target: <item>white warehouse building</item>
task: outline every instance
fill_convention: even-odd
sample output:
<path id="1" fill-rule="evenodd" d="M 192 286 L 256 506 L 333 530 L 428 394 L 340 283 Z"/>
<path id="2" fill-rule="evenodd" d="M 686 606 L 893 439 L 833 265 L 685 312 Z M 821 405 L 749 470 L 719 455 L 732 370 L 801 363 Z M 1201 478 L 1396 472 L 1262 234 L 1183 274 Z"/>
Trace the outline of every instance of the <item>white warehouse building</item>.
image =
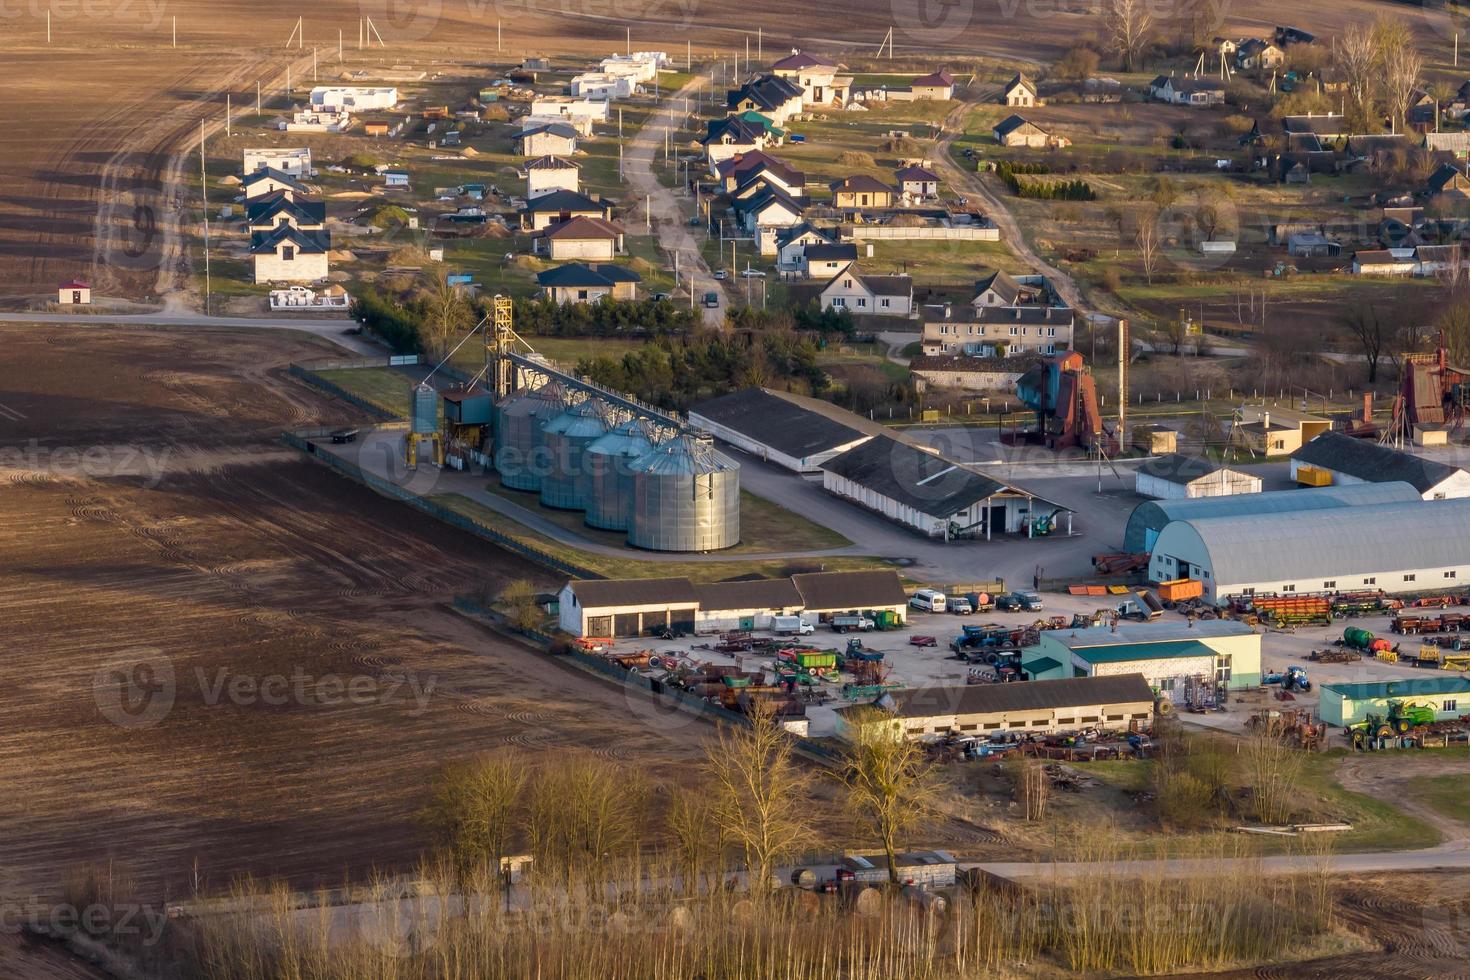
<path id="1" fill-rule="evenodd" d="M 1291 474 L 1294 480 L 1301 477 L 1304 470 L 1324 472 L 1330 476 L 1332 486 L 1342 486 L 1400 481 L 1410 484 L 1424 500 L 1456 499 L 1470 497 L 1470 473 L 1461 467 L 1335 432 L 1318 435 L 1291 455 Z"/>
<path id="2" fill-rule="evenodd" d="M 1202 581 L 1204 598 L 1218 603 L 1231 596 L 1261 592 L 1280 593 L 1375 589 L 1390 593 L 1436 592 L 1470 583 L 1470 499 L 1407 502 L 1295 512 L 1174 520 L 1160 532 L 1151 554 L 1148 577 L 1157 582 L 1189 577 Z"/>

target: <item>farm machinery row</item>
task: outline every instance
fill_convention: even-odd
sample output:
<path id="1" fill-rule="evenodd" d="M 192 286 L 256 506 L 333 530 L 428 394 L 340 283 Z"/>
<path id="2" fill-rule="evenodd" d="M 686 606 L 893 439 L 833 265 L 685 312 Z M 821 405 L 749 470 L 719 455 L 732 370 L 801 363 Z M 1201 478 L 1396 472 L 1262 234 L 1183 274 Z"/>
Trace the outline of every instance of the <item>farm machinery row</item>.
<path id="1" fill-rule="evenodd" d="M 1380 591 L 1358 591 L 1360 592 L 1259 594 L 1230 597 L 1228 608 L 1239 618 L 1281 628 L 1330 625 L 1333 620 L 1386 613 L 1403 608 L 1403 602 Z"/>

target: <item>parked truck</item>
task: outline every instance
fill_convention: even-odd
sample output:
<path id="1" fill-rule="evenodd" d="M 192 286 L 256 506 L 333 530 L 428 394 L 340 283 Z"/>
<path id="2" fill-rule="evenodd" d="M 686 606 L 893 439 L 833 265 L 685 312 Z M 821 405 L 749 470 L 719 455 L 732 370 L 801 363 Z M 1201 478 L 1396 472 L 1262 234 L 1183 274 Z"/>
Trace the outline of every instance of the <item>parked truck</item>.
<path id="1" fill-rule="evenodd" d="M 777 616 L 772 618 L 772 633 L 785 636 L 794 635 L 809 635 L 815 632 L 815 627 L 798 616 Z"/>
<path id="2" fill-rule="evenodd" d="M 858 614 L 839 614 L 831 617 L 831 627 L 835 632 L 844 633 L 851 631 L 867 632 L 876 629 L 876 622 L 871 618 Z"/>

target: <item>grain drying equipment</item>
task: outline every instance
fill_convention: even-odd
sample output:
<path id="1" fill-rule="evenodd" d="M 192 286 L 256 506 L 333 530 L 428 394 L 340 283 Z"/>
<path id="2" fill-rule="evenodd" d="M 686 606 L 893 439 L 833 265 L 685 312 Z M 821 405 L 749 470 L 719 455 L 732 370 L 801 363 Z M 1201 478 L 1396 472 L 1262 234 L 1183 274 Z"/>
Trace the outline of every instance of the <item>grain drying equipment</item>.
<path id="1" fill-rule="evenodd" d="M 586 510 L 590 480 L 586 467 L 585 450 L 608 432 L 608 411 L 604 401 L 595 397 L 588 397 L 574 404 L 564 412 L 544 424 L 542 434 L 547 468 L 540 481 L 540 501 L 543 506 L 568 510 Z"/>
<path id="2" fill-rule="evenodd" d="M 646 419 L 631 418 L 588 445 L 583 453 L 587 473 L 586 510 L 585 523 L 594 528 L 625 531 L 629 529 L 634 496 L 634 479 L 631 465 L 653 449 L 652 428 Z"/>
<path id="3" fill-rule="evenodd" d="M 715 450 L 711 438 L 683 432 L 663 442 L 632 463 L 633 503 L 628 542 L 635 547 L 663 551 L 700 552 L 729 548 L 740 541 L 740 469 L 737 463 Z"/>
<path id="4" fill-rule="evenodd" d="M 539 386 L 512 392 L 497 404 L 495 414 L 495 467 L 504 486 L 514 490 L 540 491 L 542 474 L 547 471 L 543 425 L 562 414 L 566 407 L 566 394 L 563 385 L 555 380 L 549 380 Z"/>

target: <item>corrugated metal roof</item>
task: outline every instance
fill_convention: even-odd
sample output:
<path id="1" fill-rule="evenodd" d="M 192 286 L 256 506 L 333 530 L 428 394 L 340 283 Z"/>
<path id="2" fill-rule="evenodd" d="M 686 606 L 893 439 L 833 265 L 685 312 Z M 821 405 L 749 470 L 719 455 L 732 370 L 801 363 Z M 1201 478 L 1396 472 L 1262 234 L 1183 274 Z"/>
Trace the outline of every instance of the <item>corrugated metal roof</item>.
<path id="1" fill-rule="evenodd" d="M 1248 625 L 1237 620 L 1197 620 L 1192 627 L 1185 621 L 1162 621 L 1150 623 L 1119 622 L 1116 629 L 1106 626 L 1072 630 L 1051 631 L 1045 635 L 1072 649 L 1178 641 L 1189 641 L 1205 638 L 1246 635 L 1256 632 Z"/>
<path id="2" fill-rule="evenodd" d="M 1470 679 L 1442 674 L 1408 678 L 1384 682 L 1325 684 L 1322 689 L 1333 691 L 1345 699 L 1356 701 L 1389 698 L 1396 699 L 1430 695 L 1470 693 Z"/>
<path id="3" fill-rule="evenodd" d="M 1134 643 L 1105 646 L 1085 647 L 1073 650 L 1074 654 L 1092 665 L 1135 661 L 1176 659 L 1198 657 L 1214 657 L 1214 651 L 1198 640 L 1172 640 L 1162 642 Z"/>
<path id="4" fill-rule="evenodd" d="M 1026 661 L 1022 665 L 1023 670 L 1029 674 L 1035 674 L 1053 670 L 1061 666 L 1060 662 L 1050 657 L 1040 657 L 1030 661 Z"/>
<path id="5" fill-rule="evenodd" d="M 907 605 L 908 597 L 896 572 L 889 570 L 801 573 L 792 576 L 792 580 L 807 609 L 819 611 L 877 608 Z"/>
<path id="6" fill-rule="evenodd" d="M 761 579 L 755 580 L 701 584 L 695 586 L 701 610 L 710 611 L 757 609 L 773 609 L 799 607 L 803 604 L 800 594 L 791 579 Z"/>
<path id="7" fill-rule="evenodd" d="M 929 687 L 893 692 L 892 697 L 898 717 L 910 718 L 955 714 L 979 714 L 1043 710 L 1062 708 L 1152 702 L 1155 695 L 1141 674 L 1123 674 L 1110 676 L 974 685 L 959 687 Z"/>
<path id="8" fill-rule="evenodd" d="M 1178 554 L 1174 539 L 1187 542 L 1196 534 L 1208 553 L 1207 565 L 1218 587 L 1245 583 L 1280 582 L 1461 566 L 1470 554 L 1470 499 L 1401 503 L 1292 513 L 1213 518 L 1171 522 L 1162 532 L 1154 550 Z"/>
<path id="9" fill-rule="evenodd" d="M 688 604 L 697 602 L 695 587 L 688 578 L 657 578 L 653 579 L 608 580 L 574 580 L 568 583 L 584 608 L 604 608 L 663 604 Z"/>
<path id="10" fill-rule="evenodd" d="M 1413 501 L 1421 498 L 1411 485 L 1401 482 L 1385 482 L 1287 490 L 1220 497 L 1149 501 L 1138 505 L 1131 513 L 1125 530 L 1124 551 L 1140 554 L 1147 549 L 1147 530 L 1160 531 L 1171 521 L 1200 518 L 1295 512 Z"/>
<path id="11" fill-rule="evenodd" d="M 690 413 L 729 429 L 773 450 L 797 459 L 832 450 L 862 439 L 865 433 L 846 423 L 819 413 L 790 396 L 760 388 L 750 388 L 717 397 L 693 406 Z"/>
<path id="12" fill-rule="evenodd" d="M 1314 438 L 1291 455 L 1298 462 L 1324 468 L 1376 483 L 1401 481 L 1412 485 L 1421 495 L 1458 472 L 1456 467 L 1364 440 L 1328 431 Z"/>

